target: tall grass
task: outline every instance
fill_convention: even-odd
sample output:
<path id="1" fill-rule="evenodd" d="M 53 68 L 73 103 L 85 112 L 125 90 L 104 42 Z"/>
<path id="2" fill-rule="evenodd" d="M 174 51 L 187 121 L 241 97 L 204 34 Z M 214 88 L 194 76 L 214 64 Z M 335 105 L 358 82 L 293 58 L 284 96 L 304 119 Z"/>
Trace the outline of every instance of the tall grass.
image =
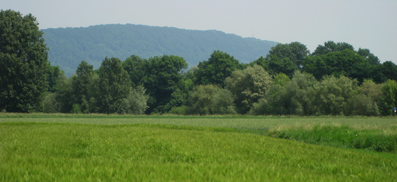
<path id="1" fill-rule="evenodd" d="M 167 125 L 162 124 L 106 125 L 68 123 L 9 122 L 0 122 L 0 181 L 359 181 L 392 181 L 397 179 L 397 159 L 371 153 L 314 145 L 288 140 L 282 140 L 260 135 L 237 133 L 237 129 L 195 126 Z"/>
<path id="2" fill-rule="evenodd" d="M 291 139 L 313 144 L 325 145 L 337 147 L 349 148 L 362 149 L 381 152 L 388 152 L 397 153 L 397 128 L 389 128 L 391 129 L 387 131 L 392 131 L 394 129 L 394 132 L 384 132 L 386 131 L 371 129 L 373 130 L 365 129 L 355 129 L 349 126 L 345 125 L 340 126 L 334 125 L 315 125 L 311 127 L 294 127 L 279 129 L 271 130 L 266 135 L 279 138 Z"/>

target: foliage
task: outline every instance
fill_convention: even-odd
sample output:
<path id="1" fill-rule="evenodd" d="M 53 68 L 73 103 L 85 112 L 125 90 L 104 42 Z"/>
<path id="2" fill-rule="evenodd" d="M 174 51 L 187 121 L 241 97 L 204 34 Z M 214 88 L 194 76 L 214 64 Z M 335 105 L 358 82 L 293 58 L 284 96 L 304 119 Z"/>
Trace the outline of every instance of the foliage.
<path id="1" fill-rule="evenodd" d="M 212 114 L 237 114 L 236 109 L 233 102 L 235 100 L 233 94 L 229 90 L 225 89 L 221 89 L 213 96 L 212 101 Z"/>
<path id="2" fill-rule="evenodd" d="M 287 85 L 290 81 L 290 79 L 286 74 L 282 73 L 278 73 L 280 74 L 276 74 L 274 77 L 273 83 L 271 84 L 276 85 L 284 86 Z"/>
<path id="3" fill-rule="evenodd" d="M 126 60 L 122 63 L 123 65 L 124 71 L 125 69 L 128 73 L 130 77 L 132 87 L 136 87 L 144 84 L 146 76 L 147 75 L 145 67 L 146 65 L 146 60 L 136 55 L 131 55 L 130 57 L 126 58 Z"/>
<path id="4" fill-rule="evenodd" d="M 64 73 L 60 68 L 59 66 L 52 66 L 50 62 L 48 62 L 47 67 L 47 72 L 46 70 L 47 75 L 48 89 L 47 91 L 53 93 L 59 90 L 57 83 L 58 83 L 60 79 L 65 79 L 66 77 L 64 74 Z"/>
<path id="5" fill-rule="evenodd" d="M 358 49 L 357 53 L 362 56 L 367 60 L 368 60 L 369 64 L 374 65 L 379 65 L 380 63 L 380 62 L 379 58 L 372 53 L 371 53 L 369 49 L 363 49 L 359 48 L 359 51 Z"/>
<path id="6" fill-rule="evenodd" d="M 329 115 L 348 115 L 352 113 L 354 99 L 358 89 L 357 80 L 350 80 L 349 78 L 342 76 L 338 78 L 334 76 L 330 76 L 323 79 L 316 87 L 315 103 L 318 108 L 318 114 Z"/>
<path id="7" fill-rule="evenodd" d="M 381 98 L 380 106 L 380 110 L 383 115 L 392 115 L 393 113 L 393 108 L 396 107 L 397 107 L 397 82 L 393 80 L 388 80 L 383 86 L 382 84 L 381 90 L 383 94 L 383 95 Z"/>
<path id="8" fill-rule="evenodd" d="M 91 103 L 94 97 L 97 97 L 96 89 L 97 79 L 96 75 L 94 73 L 93 66 L 84 61 L 82 61 L 79 65 L 76 71 L 76 76 L 75 76 L 71 78 L 72 86 L 72 90 L 71 90 L 73 97 L 68 99 L 71 99 L 74 104 L 78 104 L 81 109 L 83 113 L 95 112 L 94 105 L 97 103 Z"/>
<path id="9" fill-rule="evenodd" d="M 56 100 L 56 93 L 48 93 L 45 98 L 43 102 L 44 106 L 44 108 L 43 112 L 46 113 L 57 113 L 61 112 L 61 103 Z"/>
<path id="10" fill-rule="evenodd" d="M 394 63 L 390 61 L 386 61 L 381 65 L 383 66 L 382 71 L 381 71 L 384 76 L 388 79 L 395 80 L 397 79 L 397 65 Z"/>
<path id="11" fill-rule="evenodd" d="M 266 92 L 269 88 L 272 82 L 271 76 L 260 66 L 256 65 L 252 66 L 248 66 L 245 70 L 237 70 L 232 73 L 231 77 L 226 78 L 225 82 L 226 88 L 232 92 L 235 97 L 235 101 L 237 109 L 239 114 L 244 114 L 248 112 L 252 106 L 252 104 L 264 97 Z"/>
<path id="12" fill-rule="evenodd" d="M 380 103 L 380 98 L 382 97 L 381 84 L 377 84 L 371 80 L 364 80 L 364 81 L 360 87 L 359 88 L 359 92 L 367 96 L 368 97 L 377 104 L 379 105 Z"/>
<path id="13" fill-rule="evenodd" d="M 323 78 L 323 76 L 330 75 L 339 76 L 343 75 L 351 78 L 355 78 L 361 83 L 366 79 L 370 78 L 369 72 L 370 68 L 370 63 L 361 56 L 355 52 L 346 48 L 345 50 L 341 51 L 334 52 L 330 52 L 324 55 L 318 56 L 311 56 L 304 60 L 303 65 L 304 65 L 303 70 L 304 71 L 312 74 L 319 80 Z"/>
<path id="14" fill-rule="evenodd" d="M 279 84 L 273 84 L 269 91 L 266 95 L 265 99 L 255 106 L 251 112 L 251 114 L 273 114 L 282 115 L 286 114 L 299 115 L 311 115 L 315 113 L 314 97 L 315 93 L 314 86 L 318 83 L 312 75 L 305 73 L 301 73 L 300 71 L 296 71 L 291 81 L 287 82 L 288 80 L 283 75 L 279 75 L 275 81 L 275 82 Z"/>
<path id="15" fill-rule="evenodd" d="M 44 94 L 48 87 L 46 76 L 47 66 L 48 61 L 47 52 L 48 49 L 42 37 L 43 32 L 39 30 L 38 24 L 35 17 L 30 14 L 23 16 L 21 13 L 10 10 L 0 10 L 0 86 L 0 110 L 6 109 L 7 112 L 27 112 L 35 110 L 41 111 L 40 104 L 43 100 L 45 95 Z"/>
<path id="16" fill-rule="evenodd" d="M 190 114 L 210 115 L 213 114 L 232 114 L 236 113 L 233 102 L 234 100 L 232 93 L 229 91 L 213 85 L 197 85 L 193 91 L 189 92 L 189 96 L 187 100 L 187 104 L 188 108 L 187 113 Z"/>
<path id="17" fill-rule="evenodd" d="M 79 105 L 77 104 L 73 104 L 72 106 L 72 110 L 70 112 L 74 114 L 78 114 L 82 113 L 82 112 Z"/>
<path id="18" fill-rule="evenodd" d="M 197 85 L 193 91 L 189 92 L 189 96 L 187 102 L 187 106 L 189 107 L 188 112 L 190 114 L 195 114 L 206 115 L 211 114 L 213 113 L 212 109 L 212 105 L 213 97 L 220 89 L 219 87 L 212 85 Z"/>
<path id="19" fill-rule="evenodd" d="M 129 77 L 127 72 L 123 69 L 121 61 L 117 58 L 110 58 L 110 59 L 106 57 L 103 61 L 101 66 L 99 69 L 99 80 L 98 89 L 99 95 L 98 102 L 99 112 L 108 114 L 117 112 L 118 109 L 122 103 L 124 98 L 127 98 L 128 94 L 130 94 L 131 89 Z"/>
<path id="20" fill-rule="evenodd" d="M 277 57 L 280 60 L 290 60 L 295 66 L 293 67 L 299 68 L 301 67 L 301 63 L 310 53 L 306 46 L 299 42 L 292 42 L 288 44 L 277 44 L 276 46 L 272 47 L 269 51 L 268 57 L 274 58 L 273 56 Z"/>
<path id="21" fill-rule="evenodd" d="M 141 86 L 139 86 L 136 88 L 131 90 L 131 93 L 126 97 L 128 98 L 124 98 L 122 103 L 120 107 L 118 109 L 118 113 L 123 114 L 132 114 L 139 115 L 144 114 L 145 110 L 148 108 L 147 104 L 148 96 L 145 95 L 146 90 Z"/>
<path id="22" fill-rule="evenodd" d="M 284 106 L 288 113 L 294 115 L 313 115 L 317 109 L 314 100 L 315 90 L 314 88 L 317 83 L 315 79 L 311 74 L 305 73 L 301 73 L 300 71 L 296 71 L 291 81 L 286 86 L 286 92 L 285 98 L 281 101 L 284 101 Z"/>
<path id="23" fill-rule="evenodd" d="M 184 105 L 178 107 L 174 107 L 167 113 L 171 114 L 182 115 L 186 115 L 187 113 L 188 107 Z"/>
<path id="24" fill-rule="evenodd" d="M 364 94 L 357 94 L 351 104 L 353 109 L 352 111 L 352 115 L 358 115 L 375 116 L 379 116 L 380 114 L 379 107 L 378 109 L 378 104 L 375 102 L 369 97 Z"/>
<path id="25" fill-rule="evenodd" d="M 287 75 L 288 77 L 292 78 L 292 76 L 295 70 L 299 69 L 298 68 L 294 62 L 288 58 L 285 58 L 281 59 L 276 56 L 268 56 L 268 63 L 267 61 L 268 67 L 268 71 L 273 75 L 280 74 L 278 73 L 283 73 Z"/>
<path id="26" fill-rule="evenodd" d="M 65 113 L 70 113 L 71 109 L 72 111 L 73 99 L 70 98 L 73 98 L 72 89 L 72 79 L 75 75 L 71 77 L 72 78 L 62 80 L 58 83 L 58 87 L 59 87 L 58 91 L 56 93 L 55 98 L 58 103 L 60 103 L 60 112 Z"/>
<path id="27" fill-rule="evenodd" d="M 165 55 L 161 57 L 152 57 L 146 61 L 145 70 L 145 80 L 143 84 L 149 95 L 148 105 L 149 107 L 146 113 L 163 113 L 168 112 L 172 108 L 176 106 L 180 106 L 183 102 L 184 96 L 180 91 L 178 87 L 183 78 L 181 74 L 182 70 L 187 68 L 187 64 L 185 60 L 181 57 L 175 56 L 169 56 Z"/>
<path id="28" fill-rule="evenodd" d="M 220 51 L 214 51 L 211 55 L 211 57 L 207 60 L 209 61 L 203 61 L 199 63 L 198 68 L 194 73 L 196 78 L 196 85 L 208 85 L 206 84 L 218 85 L 222 87 L 224 87 L 224 83 L 226 78 L 230 76 L 234 70 L 238 70 L 242 67 L 236 59 L 228 54 Z"/>
<path id="29" fill-rule="evenodd" d="M 316 56 L 320 56 L 325 55 L 331 52 L 341 52 L 347 49 L 347 50 L 354 51 L 354 47 L 353 46 L 349 44 L 344 42 L 340 42 L 336 43 L 332 41 L 328 41 L 323 44 L 325 45 L 319 45 L 316 49 L 312 54 L 312 55 Z M 369 55 L 369 50 L 367 53 L 366 50 L 362 50 L 358 52 L 360 52 L 360 55 L 364 56 Z"/>

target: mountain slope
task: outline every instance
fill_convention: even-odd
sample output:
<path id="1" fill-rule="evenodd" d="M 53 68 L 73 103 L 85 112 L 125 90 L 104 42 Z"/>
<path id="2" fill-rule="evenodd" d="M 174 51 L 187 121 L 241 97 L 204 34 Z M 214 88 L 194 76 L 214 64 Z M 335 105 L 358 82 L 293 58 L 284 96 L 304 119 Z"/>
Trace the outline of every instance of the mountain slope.
<path id="1" fill-rule="evenodd" d="M 127 24 L 127 25 L 114 24 L 112 25 L 100 25 L 83 28 L 69 28 L 43 29 L 45 41 L 49 49 L 49 59 L 53 65 L 59 65 L 65 72 L 69 76 L 74 73 L 79 63 L 83 60 L 93 65 L 95 69 L 99 68 L 102 61 L 106 56 L 111 57 L 117 57 L 122 60 L 134 54 L 144 58 L 148 58 L 153 56 L 170 55 L 175 55 L 183 57 L 191 67 L 197 65 L 200 61 L 207 60 L 214 50 L 221 50 L 233 56 L 241 62 L 246 63 L 251 62 L 268 53 L 269 49 L 277 44 L 277 42 L 267 41 L 251 38 L 245 38 L 235 35 L 213 30 L 204 31 L 188 30 L 166 27 L 157 27 Z"/>

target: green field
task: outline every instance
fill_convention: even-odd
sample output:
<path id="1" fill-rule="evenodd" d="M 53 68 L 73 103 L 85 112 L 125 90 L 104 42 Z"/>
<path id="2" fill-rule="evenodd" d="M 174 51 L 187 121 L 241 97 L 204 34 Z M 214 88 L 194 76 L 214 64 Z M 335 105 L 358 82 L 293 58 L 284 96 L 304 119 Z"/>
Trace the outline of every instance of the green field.
<path id="1" fill-rule="evenodd" d="M 377 145 L 390 145 L 393 149 L 397 131 L 397 120 L 391 117 L 378 118 L 374 117 L 262 117 L 216 116 L 201 117 L 193 116 L 184 117 L 176 116 L 134 116 L 118 115 L 8 114 L 0 114 L 0 181 L 397 181 L 397 155 L 395 150 L 379 152 L 369 149 L 355 149 L 338 143 L 341 138 L 345 141 L 358 134 L 362 136 L 378 138 Z M 319 136 L 325 141 L 314 144 L 308 139 Z M 282 136 L 295 140 L 278 139 Z"/>

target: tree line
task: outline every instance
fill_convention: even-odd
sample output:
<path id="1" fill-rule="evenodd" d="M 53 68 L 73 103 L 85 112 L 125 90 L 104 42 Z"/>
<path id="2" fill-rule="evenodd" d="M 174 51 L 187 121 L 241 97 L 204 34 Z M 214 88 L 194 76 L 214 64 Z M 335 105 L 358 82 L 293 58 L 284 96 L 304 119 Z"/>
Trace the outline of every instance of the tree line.
<path id="1" fill-rule="evenodd" d="M 249 64 L 243 64 L 227 53 L 217 50 L 212 53 L 208 59 L 189 69 L 185 59 L 181 57 L 172 55 L 157 56 L 146 59 L 133 55 L 123 60 L 113 57 L 105 57 L 99 69 L 94 70 L 93 66 L 84 61 L 79 64 L 75 74 L 68 78 L 59 66 L 52 66 L 48 60 L 47 49 L 35 18 L 31 15 L 22 16 L 19 12 L 1 10 L 0 15 L 0 85 L 0 109 L 9 112 L 48 112 L 79 113 L 160 114 L 169 113 L 186 115 L 235 114 L 270 115 L 365 115 L 370 116 L 391 115 L 393 107 L 397 106 L 397 65 L 390 61 L 382 62 L 368 49 L 355 49 L 348 43 L 337 43 L 330 41 L 318 46 L 314 52 L 310 53 L 306 46 L 298 42 L 277 45 L 270 50 L 266 57 L 261 57 Z"/>

